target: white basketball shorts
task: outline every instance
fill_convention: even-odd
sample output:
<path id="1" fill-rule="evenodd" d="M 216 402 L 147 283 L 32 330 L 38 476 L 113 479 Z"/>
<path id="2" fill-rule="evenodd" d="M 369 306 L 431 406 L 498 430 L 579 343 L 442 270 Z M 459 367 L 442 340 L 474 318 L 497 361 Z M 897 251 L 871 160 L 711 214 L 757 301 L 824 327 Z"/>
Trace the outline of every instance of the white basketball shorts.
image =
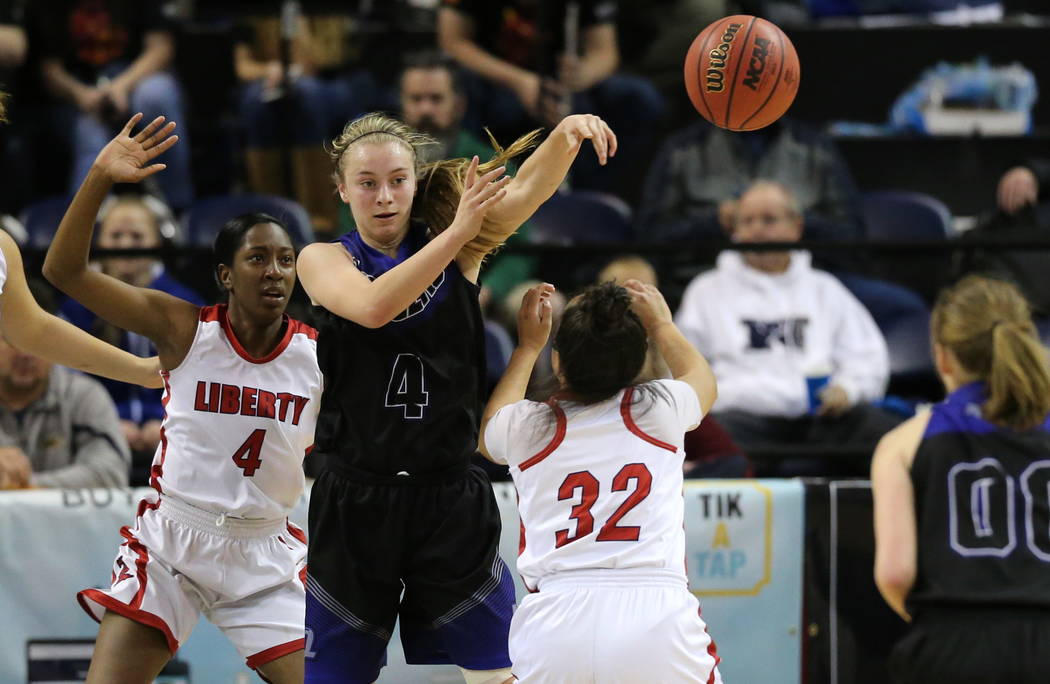
<path id="1" fill-rule="evenodd" d="M 566 572 L 540 580 L 538 592 L 525 596 L 513 617 L 510 634 L 510 654 L 519 684 L 562 684 L 566 682 L 612 684 L 722 684 L 715 646 L 699 613 L 699 602 L 688 590 L 682 575 L 624 570 L 591 570 Z"/>
<path id="2" fill-rule="evenodd" d="M 107 610 L 162 631 L 173 654 L 188 637 L 202 614 L 225 633 L 252 669 L 304 647 L 306 549 L 306 538 L 302 530 L 285 520 L 247 520 L 220 516 L 165 496 L 158 501 L 142 500 L 134 526 L 121 528 L 124 540 L 115 559 L 110 590 L 87 589 L 78 593 L 79 604 L 98 622 Z"/>

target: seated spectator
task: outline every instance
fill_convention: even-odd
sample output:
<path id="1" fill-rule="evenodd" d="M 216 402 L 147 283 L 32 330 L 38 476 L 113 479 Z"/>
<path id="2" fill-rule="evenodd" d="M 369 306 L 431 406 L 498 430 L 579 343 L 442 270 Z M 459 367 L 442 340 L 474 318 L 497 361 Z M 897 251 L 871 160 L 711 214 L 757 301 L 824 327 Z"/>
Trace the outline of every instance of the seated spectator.
<path id="1" fill-rule="evenodd" d="M 0 339 L 0 488 L 9 489 L 32 487 L 114 487 L 128 485 L 129 455 L 112 400 L 97 381 L 17 349 Z M 52 311 L 54 301 L 48 286 L 30 280 L 30 290 L 43 309 Z"/>
<path id="2" fill-rule="evenodd" d="M 1017 285 L 1031 305 L 1036 319 L 1044 322 L 1050 315 L 1050 274 L 1046 267 L 1047 251 L 1041 250 L 1007 248 L 1010 241 L 1027 242 L 1045 240 L 1050 230 L 1050 196 L 1046 193 L 1050 185 L 1050 159 L 1034 158 L 1010 169 L 1000 178 L 996 193 L 997 211 L 982 217 L 978 225 L 960 236 L 960 242 L 979 241 L 1005 242 L 1002 248 L 978 248 L 962 250 L 955 254 L 955 276 L 960 277 L 969 273 L 996 275 L 1010 280 Z"/>
<path id="3" fill-rule="evenodd" d="M 805 240 L 839 240 L 862 239 L 864 235 L 859 193 L 848 167 L 830 138 L 814 128 L 789 118 L 783 118 L 766 128 L 749 132 L 729 132 L 702 121 L 673 134 L 662 145 L 649 170 L 637 217 L 640 239 L 651 242 L 719 239 L 729 234 L 734 224 L 733 217 L 739 196 L 752 182 L 760 178 L 776 181 L 790 190 L 802 211 Z"/>
<path id="4" fill-rule="evenodd" d="M 483 161 L 489 159 L 494 153 L 490 144 L 481 140 L 462 126 L 467 104 L 462 74 L 455 62 L 436 51 L 427 51 L 412 54 L 406 57 L 399 84 L 399 96 L 403 120 L 417 130 L 432 136 L 439 143 L 426 148 L 424 162 L 452 158 L 470 158 L 476 155 Z"/>
<path id="5" fill-rule="evenodd" d="M 802 251 L 722 251 L 715 269 L 696 277 L 688 287 L 676 315 L 676 324 L 710 361 L 719 383 L 719 397 L 714 416 L 748 453 L 757 447 L 814 444 L 864 448 L 870 454 L 878 439 L 900 420 L 869 403 L 883 396 L 889 371 L 887 347 L 871 316 L 835 277 L 811 267 L 809 253 Z M 758 181 L 745 191 L 735 212 L 733 239 L 737 243 L 797 241 L 802 233 L 802 210 L 788 189 L 771 181 Z M 866 474 L 868 463 L 822 464 L 823 474 Z"/>
<path id="6" fill-rule="evenodd" d="M 136 475 L 134 484 L 144 484 L 149 465 L 160 439 L 160 426 L 165 412 L 161 402 L 162 391 L 100 378 L 116 405 L 123 434 L 133 453 Z M 163 217 L 154 212 L 142 197 L 122 196 L 110 199 L 100 214 L 100 226 L 96 245 L 101 248 L 157 248 L 163 245 L 159 222 Z M 102 271 L 136 287 L 147 287 L 163 291 L 202 306 L 204 301 L 193 291 L 170 276 L 159 259 L 148 257 L 113 257 L 101 260 L 99 265 Z M 140 335 L 115 328 L 99 318 L 75 300 L 67 297 L 61 304 L 60 315 L 84 330 L 135 355 L 149 357 L 157 353 L 148 339 Z"/>
<path id="7" fill-rule="evenodd" d="M 684 465 L 686 478 L 743 478 L 753 476 L 753 468 L 748 458 L 714 417 L 707 415 L 697 427 L 686 433 L 684 442 L 685 460 Z M 621 284 L 632 279 L 658 288 L 658 281 L 655 269 L 645 258 L 635 255 L 626 255 L 615 258 L 600 270 L 596 283 L 611 281 Z M 640 381 L 658 378 L 671 378 L 670 371 L 654 345 L 650 345 L 645 362 L 639 377 Z"/>
<path id="8" fill-rule="evenodd" d="M 63 104 L 58 113 L 61 123 L 56 129 L 68 138 L 73 150 L 73 163 L 69 186 L 71 194 L 77 189 L 98 153 L 134 112 L 143 112 L 145 122 L 161 115 L 178 122 L 182 143 L 156 160 L 167 165 L 167 171 L 156 178 L 168 204 L 179 211 L 188 206 L 194 195 L 190 166 L 190 155 L 180 86 L 169 71 L 174 55 L 173 35 L 162 14 L 160 0 L 34 0 L 27 4 L 27 22 L 31 44 L 38 45 L 43 85 Z"/>
<path id="9" fill-rule="evenodd" d="M 240 91 L 239 106 L 246 141 L 245 164 L 249 187 L 253 192 L 294 197 L 309 213 L 316 232 L 328 236 L 336 230 L 338 205 L 329 176 L 330 163 L 323 145 L 346 121 L 385 104 L 377 94 L 382 90 L 371 74 L 364 70 L 346 71 L 342 52 L 344 17 L 299 16 L 291 45 L 287 72 L 281 60 L 281 27 L 278 2 L 263 2 L 250 16 L 241 17 L 234 49 L 235 71 L 243 86 Z"/>
<path id="10" fill-rule="evenodd" d="M 578 8 L 577 22 L 567 21 L 567 3 L 553 0 L 444 0 L 438 16 L 438 44 L 471 74 L 467 126 L 474 131 L 488 125 L 500 140 L 511 139 L 537 125 L 552 126 L 568 113 L 590 111 L 605 119 L 617 133 L 619 146 L 615 161 L 601 170 L 592 155 L 581 155 L 573 167 L 572 186 L 617 193 L 630 200 L 637 192 L 634 174 L 652 140 L 653 131 L 666 112 L 663 98 L 650 82 L 617 72 L 620 58 L 616 34 L 616 3 L 609 0 L 583 0 L 572 5 Z"/>

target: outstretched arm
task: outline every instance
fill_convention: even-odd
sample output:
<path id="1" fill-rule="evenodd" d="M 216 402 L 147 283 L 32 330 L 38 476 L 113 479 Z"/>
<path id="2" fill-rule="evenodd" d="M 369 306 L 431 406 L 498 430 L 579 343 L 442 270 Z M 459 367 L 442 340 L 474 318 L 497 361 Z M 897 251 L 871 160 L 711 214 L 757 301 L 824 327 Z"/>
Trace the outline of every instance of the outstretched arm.
<path id="1" fill-rule="evenodd" d="M 617 138 L 607 124 L 597 116 L 585 114 L 567 116 L 556 126 L 548 137 L 526 160 L 508 186 L 506 197 L 490 212 L 489 223 L 505 228 L 508 236 L 530 217 L 541 204 L 551 197 L 564 180 L 584 141 L 591 140 L 601 165 L 605 165 L 609 157 L 616 155 Z"/>
<path id="2" fill-rule="evenodd" d="M 641 321 L 657 350 L 665 361 L 674 379 L 687 383 L 697 395 L 703 414 L 709 413 L 717 397 L 717 383 L 713 372 L 704 356 L 690 343 L 676 326 L 664 297 L 656 287 L 633 279 L 624 282 L 624 286 L 632 300 L 632 308 Z"/>
<path id="3" fill-rule="evenodd" d="M 314 303 L 341 317 L 369 328 L 382 327 L 407 308 L 455 258 L 464 245 L 477 235 L 487 212 L 504 198 L 509 177 L 501 176 L 505 167 L 499 167 L 477 178 L 478 157 L 474 157 L 468 169 L 464 190 L 454 219 L 448 228 L 435 237 L 425 246 L 405 261 L 372 280 L 357 270 L 342 245 L 331 243 L 315 243 L 303 249 L 297 261 L 297 272 L 301 283 Z"/>
<path id="4" fill-rule="evenodd" d="M 554 290 L 553 286 L 545 283 L 529 289 L 522 301 L 518 315 L 518 327 L 519 341 L 500 380 L 494 389 L 484 410 L 479 431 L 479 452 L 488 459 L 493 460 L 486 447 L 484 439 L 485 430 L 492 417 L 503 407 L 523 400 L 536 361 L 548 339 L 552 323 L 552 309 L 550 297 Z"/>
<path id="5" fill-rule="evenodd" d="M 109 378 L 150 387 L 160 387 L 162 383 L 159 374 L 160 367 L 157 358 L 140 358 L 107 344 L 63 320 L 49 314 L 39 307 L 28 288 L 18 247 L 9 235 L 0 230 L 0 247 L 7 265 L 7 277 L 0 295 L 0 331 L 13 346 L 59 364 Z"/>
<path id="6" fill-rule="evenodd" d="M 176 125 L 173 121 L 162 127 L 164 117 L 158 117 L 134 137 L 130 134 L 142 116 L 136 113 L 124 128 L 99 154 L 61 222 L 47 255 L 43 270 L 45 277 L 57 287 L 83 304 L 99 316 L 119 327 L 145 336 L 152 340 L 160 353 L 165 368 L 175 367 L 181 361 L 195 334 L 198 309 L 195 305 L 158 290 L 137 287 L 90 268 L 88 262 L 95 219 L 102 202 L 115 182 L 136 182 L 165 168 L 164 164 L 149 164 L 152 160 L 175 144 L 178 138 L 170 135 Z"/>

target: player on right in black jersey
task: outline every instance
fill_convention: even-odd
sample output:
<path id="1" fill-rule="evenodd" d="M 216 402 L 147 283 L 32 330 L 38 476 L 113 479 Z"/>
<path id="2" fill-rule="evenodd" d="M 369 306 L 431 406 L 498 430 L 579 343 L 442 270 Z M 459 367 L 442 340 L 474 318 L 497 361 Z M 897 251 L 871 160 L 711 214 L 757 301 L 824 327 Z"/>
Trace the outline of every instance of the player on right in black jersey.
<path id="1" fill-rule="evenodd" d="M 590 140 L 602 164 L 616 151 L 616 138 L 603 120 L 591 115 L 571 115 L 558 124 L 511 179 L 502 175 L 507 161 L 530 146 L 536 135 L 526 136 L 485 164 L 461 159 L 423 164 L 418 151 L 430 140 L 400 122 L 375 113 L 349 123 L 333 146 L 338 192 L 351 211 L 358 229 L 334 242 L 305 247 L 297 264 L 301 281 L 319 311 L 318 361 L 326 379 L 314 445 L 326 466 L 312 490 L 309 524 L 306 681 L 371 684 L 385 662 L 386 646 L 398 617 L 408 663 L 455 663 L 469 684 L 512 682 L 507 640 L 515 593 L 510 574 L 497 552 L 501 519 L 490 484 L 482 469 L 470 465 L 477 446 L 485 368 L 483 330 L 477 283 L 481 262 L 557 190 L 585 140 Z"/>
<path id="2" fill-rule="evenodd" d="M 875 581 L 888 604 L 913 625 L 894 649 L 888 662 L 895 681 L 904 684 L 1033 684 L 1050 682 L 1050 507 L 1050 368 L 1027 304 L 1014 285 L 971 275 L 941 294 L 933 311 L 931 330 L 937 370 L 949 393 L 946 400 L 889 432 L 878 445 L 872 465 L 876 543 Z"/>

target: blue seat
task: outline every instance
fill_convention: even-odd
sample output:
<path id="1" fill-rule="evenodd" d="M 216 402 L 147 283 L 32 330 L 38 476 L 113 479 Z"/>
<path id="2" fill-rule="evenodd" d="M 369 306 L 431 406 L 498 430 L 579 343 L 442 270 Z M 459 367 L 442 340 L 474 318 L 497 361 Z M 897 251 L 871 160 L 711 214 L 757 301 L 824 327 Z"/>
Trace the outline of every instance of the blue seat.
<path id="1" fill-rule="evenodd" d="M 951 239 L 958 234 L 953 225 L 951 213 L 943 202 L 926 194 L 907 191 L 874 191 L 862 194 L 862 211 L 869 239 L 877 241 L 921 241 Z"/>
<path id="2" fill-rule="evenodd" d="M 53 239 L 62 218 L 70 202 L 70 198 L 66 196 L 52 196 L 38 201 L 25 207 L 20 217 L 20 222 L 24 226 L 26 234 L 26 241 L 23 246 L 30 248 L 46 249 Z"/>
<path id="3" fill-rule="evenodd" d="M 286 226 L 294 244 L 299 248 L 315 241 L 314 235 L 309 216 L 303 207 L 291 199 L 268 195 L 243 194 L 207 197 L 196 201 L 187 209 L 182 219 L 183 230 L 190 245 L 201 246 L 210 246 L 225 223 L 239 215 L 256 212 L 267 213 L 282 221 Z"/>
<path id="4" fill-rule="evenodd" d="M 862 194 L 862 211 L 868 238 L 870 242 L 936 242 L 954 239 L 957 235 L 949 209 L 939 200 L 926 194 L 904 191 L 876 191 Z M 919 293 L 928 304 L 932 304 L 938 291 L 951 280 L 951 254 L 947 251 L 917 252 L 877 252 L 872 267 L 872 275 L 901 284 Z"/>
<path id="5" fill-rule="evenodd" d="M 631 220 L 631 210 L 627 204 L 615 196 L 595 191 L 576 191 L 569 193 L 557 193 L 537 209 L 529 221 L 532 228 L 531 239 L 534 243 L 549 244 L 566 244 L 596 242 L 632 242 L 635 236 Z"/>
<path id="6" fill-rule="evenodd" d="M 881 280 L 844 273 L 836 275 L 869 312 L 882 333 L 888 348 L 891 376 L 930 374 L 935 373 L 933 364 L 929 334 L 930 310 L 918 294 L 904 287 Z"/>

